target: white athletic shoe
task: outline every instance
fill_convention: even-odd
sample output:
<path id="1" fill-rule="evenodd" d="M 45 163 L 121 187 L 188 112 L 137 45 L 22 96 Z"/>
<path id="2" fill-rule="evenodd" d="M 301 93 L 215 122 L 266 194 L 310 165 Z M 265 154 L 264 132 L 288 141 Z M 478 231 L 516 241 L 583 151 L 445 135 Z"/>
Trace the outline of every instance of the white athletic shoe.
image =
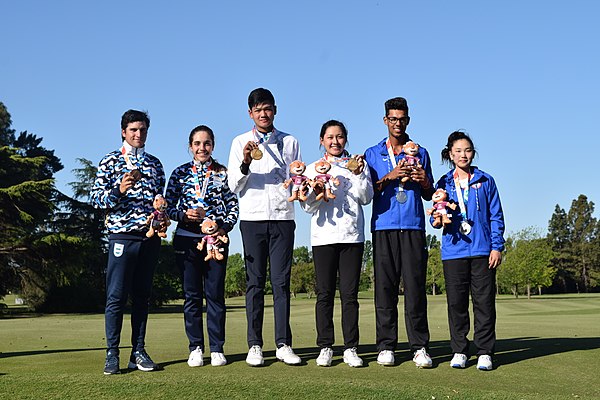
<path id="1" fill-rule="evenodd" d="M 262 351 L 261 346 L 255 345 L 249 349 L 246 361 L 247 364 L 254 367 L 258 366 L 262 366 L 264 364 L 264 360 Z"/>
<path id="2" fill-rule="evenodd" d="M 297 365 L 301 363 L 301 359 L 294 352 L 290 346 L 286 345 L 283 345 L 277 349 L 276 354 L 276 358 L 281 361 L 282 361 L 286 364 L 291 365 Z"/>
<path id="3" fill-rule="evenodd" d="M 328 347 L 324 347 L 326 348 L 322 348 L 318 357 L 316 360 L 316 364 L 319 366 L 324 367 L 328 367 L 331 365 L 333 354 L 333 350 Z"/>
<path id="4" fill-rule="evenodd" d="M 344 351 L 343 356 L 343 361 L 348 365 L 351 367 L 362 367 L 363 365 L 363 361 L 357 354 L 357 350 L 354 346 L 353 348 L 349 348 Z"/>
<path id="5" fill-rule="evenodd" d="M 413 361 L 418 368 L 428 368 L 432 367 L 432 361 L 425 348 L 421 348 L 414 353 Z"/>
<path id="6" fill-rule="evenodd" d="M 459 353 L 455 353 L 451 361 L 450 362 L 450 366 L 453 368 L 465 368 L 468 358 L 465 354 Z"/>
<path id="7" fill-rule="evenodd" d="M 490 355 L 480 355 L 478 358 L 477 369 L 485 371 L 488 371 L 493 369 L 492 359 Z"/>
<path id="8" fill-rule="evenodd" d="M 203 366 L 203 352 L 199 346 L 197 348 L 190 352 L 190 353 L 187 364 L 191 367 L 198 367 Z"/>
<path id="9" fill-rule="evenodd" d="M 211 365 L 215 367 L 227 365 L 227 361 L 223 353 L 221 352 L 211 352 Z"/>
<path id="10" fill-rule="evenodd" d="M 394 352 L 390 350 L 381 350 L 377 358 L 377 362 L 379 365 L 388 366 L 393 366 L 395 363 L 395 359 Z"/>

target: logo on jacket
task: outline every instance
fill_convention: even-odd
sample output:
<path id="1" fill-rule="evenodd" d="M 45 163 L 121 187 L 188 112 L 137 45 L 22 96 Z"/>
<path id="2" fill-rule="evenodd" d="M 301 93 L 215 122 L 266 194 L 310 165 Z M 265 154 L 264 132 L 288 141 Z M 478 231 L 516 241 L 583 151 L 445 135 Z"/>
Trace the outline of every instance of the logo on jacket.
<path id="1" fill-rule="evenodd" d="M 117 257 L 121 257 L 123 253 L 124 249 L 124 244 L 117 243 L 114 245 L 113 252 L 114 256 Z"/>
<path id="2" fill-rule="evenodd" d="M 476 183 L 470 186 L 472 187 L 470 188 L 477 189 L 481 188 L 482 185 L 481 182 L 477 182 L 479 183 Z"/>

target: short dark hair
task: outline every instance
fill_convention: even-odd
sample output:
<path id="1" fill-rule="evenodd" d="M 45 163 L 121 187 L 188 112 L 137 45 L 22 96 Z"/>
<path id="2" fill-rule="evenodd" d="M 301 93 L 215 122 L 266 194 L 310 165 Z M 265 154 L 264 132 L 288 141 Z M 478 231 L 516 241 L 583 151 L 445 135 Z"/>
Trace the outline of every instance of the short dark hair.
<path id="1" fill-rule="evenodd" d="M 136 122 L 145 122 L 146 128 L 150 128 L 150 120 L 147 112 L 130 109 L 123 114 L 121 120 L 121 130 L 125 131 L 129 123 Z"/>
<path id="2" fill-rule="evenodd" d="M 408 107 L 406 99 L 402 97 L 397 97 L 390 99 L 385 102 L 385 116 L 389 115 L 389 111 L 392 110 L 397 110 L 404 111 L 408 115 L 409 108 Z"/>
<path id="3" fill-rule="evenodd" d="M 256 106 L 264 103 L 269 104 L 275 106 L 275 100 L 273 94 L 267 89 L 261 88 L 257 88 L 252 91 L 249 95 L 248 99 L 248 103 L 249 109 L 251 109 Z"/>
<path id="4" fill-rule="evenodd" d="M 348 133 L 346 128 L 342 122 L 335 120 L 329 120 L 323 124 L 320 133 L 320 138 L 323 139 L 325 134 L 326 130 L 330 127 L 336 126 L 340 128 L 343 134 L 346 139 L 348 138 Z"/>
<path id="5" fill-rule="evenodd" d="M 441 158 L 443 162 L 451 166 L 454 166 L 450 153 L 453 145 L 456 141 L 464 139 L 468 141 L 470 145 L 473 150 L 473 154 L 475 157 L 476 153 L 474 144 L 472 140 L 466 132 L 462 131 L 454 131 L 449 135 L 446 147 L 441 151 Z"/>

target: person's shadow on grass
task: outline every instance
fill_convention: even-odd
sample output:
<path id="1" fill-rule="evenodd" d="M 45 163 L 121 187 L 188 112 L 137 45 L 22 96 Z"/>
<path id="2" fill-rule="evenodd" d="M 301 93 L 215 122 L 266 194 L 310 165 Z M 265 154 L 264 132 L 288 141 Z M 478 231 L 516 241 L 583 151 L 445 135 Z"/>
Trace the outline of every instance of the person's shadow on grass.
<path id="1" fill-rule="evenodd" d="M 508 338 L 496 340 L 496 350 L 494 356 L 495 364 L 495 368 L 520 362 L 525 360 L 574 351 L 600 349 L 600 338 L 596 337 L 564 337 L 552 338 L 530 337 L 521 337 L 517 338 Z M 450 345 L 449 341 L 438 341 L 431 343 L 429 352 L 434 362 L 434 365 L 449 362 L 453 355 L 450 349 Z M 472 355 L 470 359 L 470 363 L 476 363 L 474 353 L 475 355 L 476 349 L 471 341 L 470 348 Z"/>

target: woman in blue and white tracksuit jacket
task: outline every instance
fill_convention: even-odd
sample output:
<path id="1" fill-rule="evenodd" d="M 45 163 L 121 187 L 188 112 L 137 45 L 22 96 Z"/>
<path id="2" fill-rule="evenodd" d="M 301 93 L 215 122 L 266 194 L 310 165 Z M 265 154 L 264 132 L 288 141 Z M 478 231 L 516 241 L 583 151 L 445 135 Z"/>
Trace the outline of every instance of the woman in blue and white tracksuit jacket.
<path id="1" fill-rule="evenodd" d="M 331 120 L 323 124 L 320 135 L 320 141 L 326 152 L 323 158 L 331 164 L 331 168 L 328 172 L 340 185 L 334 186 L 333 193 L 336 197 L 327 201 L 317 200 L 314 191 L 309 194 L 306 202 L 301 203 L 303 209 L 311 215 L 311 242 L 315 267 L 317 300 L 315 309 L 317 333 L 317 344 L 322 349 L 316 364 L 320 366 L 329 366 L 332 361 L 334 338 L 333 312 L 337 279 L 339 273 L 339 286 L 342 309 L 342 328 L 344 340 L 344 362 L 353 367 L 362 367 L 362 359 L 355 353 L 359 340 L 358 313 L 358 293 L 364 243 L 364 217 L 362 207 L 370 203 L 374 194 L 369 169 L 360 157 L 358 169 L 353 172 L 348 168 L 349 155 L 345 150 L 347 139 L 347 130 L 340 121 Z M 317 174 L 314 162 L 307 167 L 305 175 L 313 180 Z"/>
<path id="2" fill-rule="evenodd" d="M 189 137 L 189 148 L 195 159 L 176 168 L 172 173 L 168 183 L 165 197 L 168 203 L 167 212 L 169 218 L 178 222 L 173 243 L 177 265 L 181 272 L 185 297 L 184 310 L 185 328 L 189 341 L 190 355 L 188 361 L 189 367 L 203 366 L 204 339 L 202 317 L 203 294 L 207 298 L 207 329 L 209 337 L 212 366 L 221 366 L 226 364 L 223 348 L 225 337 L 225 280 L 227 260 L 227 246 L 220 244 L 224 250 L 222 260 L 212 259 L 205 261 L 207 254 L 207 244 L 201 252 L 197 247 L 198 242 L 206 235 L 201 232 L 200 225 L 205 217 L 216 221 L 218 226 L 218 236 L 223 236 L 232 230 L 238 219 L 238 197 L 228 188 L 226 169 L 211 157 L 214 146 L 214 133 L 209 127 L 202 125 L 193 129 Z"/>
<path id="3" fill-rule="evenodd" d="M 496 268 L 501 262 L 504 245 L 503 233 L 505 229 L 503 213 L 499 195 L 494 179 L 488 174 L 471 165 L 476 152 L 472 140 L 463 132 L 457 131 L 450 134 L 446 147 L 442 151 L 442 159 L 454 168 L 438 180 L 436 188 L 446 190 L 449 200 L 458 206 L 451 213 L 451 223 L 443 228 L 442 245 L 441 253 L 445 278 L 452 351 L 454 355 L 450 366 L 457 368 L 464 368 L 468 359 L 469 342 L 467 336 L 470 328 L 469 313 L 469 291 L 472 295 L 474 318 L 474 343 L 478 350 L 478 368 L 483 371 L 492 369 L 492 357 L 495 347 L 495 323 L 496 319 L 495 302 L 495 276 Z"/>

